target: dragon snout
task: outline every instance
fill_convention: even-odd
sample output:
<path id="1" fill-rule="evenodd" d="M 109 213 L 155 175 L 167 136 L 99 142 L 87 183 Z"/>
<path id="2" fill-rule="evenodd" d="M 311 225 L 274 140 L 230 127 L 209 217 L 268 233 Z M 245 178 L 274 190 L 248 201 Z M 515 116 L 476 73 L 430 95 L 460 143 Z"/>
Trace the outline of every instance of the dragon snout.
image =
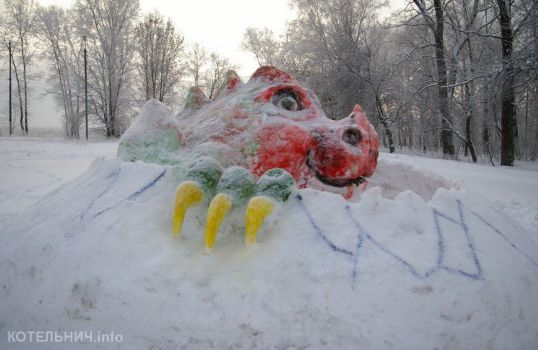
<path id="1" fill-rule="evenodd" d="M 346 180 L 353 180 L 360 176 L 359 159 L 362 152 L 361 147 L 363 136 L 359 128 L 354 126 L 343 126 L 338 128 L 326 129 L 316 129 L 312 131 L 314 146 L 309 152 L 308 159 L 309 166 L 314 172 L 319 179 L 328 184 L 328 179 L 336 180 L 344 186 L 350 185 Z"/>
<path id="2" fill-rule="evenodd" d="M 312 134 L 315 146 L 310 151 L 307 158 L 308 166 L 319 180 L 326 184 L 340 187 L 359 184 L 363 182 L 365 177 L 370 176 L 377 163 L 378 141 L 377 134 L 367 119 L 361 108 L 356 106 L 350 116 L 335 123 L 329 128 L 320 127 L 313 130 Z"/>

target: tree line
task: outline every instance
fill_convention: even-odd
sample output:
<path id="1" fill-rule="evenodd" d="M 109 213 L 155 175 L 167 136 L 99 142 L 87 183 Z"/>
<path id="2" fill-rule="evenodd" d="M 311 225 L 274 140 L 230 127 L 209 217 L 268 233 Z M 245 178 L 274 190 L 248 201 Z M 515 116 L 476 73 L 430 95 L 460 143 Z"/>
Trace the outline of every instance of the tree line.
<path id="1" fill-rule="evenodd" d="M 244 34 L 243 49 L 254 54 L 259 63 L 278 65 L 289 71 L 314 89 L 330 117 L 336 119 L 344 117 L 352 110 L 353 104 L 360 103 L 377 127 L 383 145 L 392 152 L 404 148 L 416 151 L 437 153 L 449 158 L 469 157 L 474 162 L 481 158 L 493 164 L 513 165 L 514 159 L 535 160 L 538 156 L 538 2 L 534 0 L 409 0 L 403 9 L 387 17 L 381 17 L 384 2 L 372 0 L 292 0 L 291 4 L 298 16 L 288 24 L 284 35 L 277 37 L 267 28 L 248 28 Z"/>
<path id="2" fill-rule="evenodd" d="M 140 106 L 151 97 L 172 105 L 177 104 L 182 84 L 189 80 L 204 90 L 208 96 L 213 96 L 216 87 L 220 85 L 227 70 L 233 68 L 229 60 L 214 52 L 209 54 L 199 43 L 187 48 L 184 36 L 176 29 L 171 19 L 156 12 L 141 15 L 138 0 L 76 0 L 73 7 L 66 9 L 54 5 L 43 7 L 35 0 L 4 0 L 5 10 L 0 19 L 0 40 L 4 48 L 1 58 L 7 72 L 9 64 L 13 82 L 13 119 L 8 120 L 10 134 L 19 129 L 23 135 L 28 133 L 29 106 L 35 81 L 41 78 L 37 72 L 40 65 L 46 64 L 51 68 L 46 77 L 48 81 L 47 93 L 51 95 L 62 113 L 62 123 L 66 137 L 79 138 L 86 111 L 85 102 L 85 75 L 87 79 L 88 113 L 92 125 L 99 126 L 108 137 L 118 137 L 125 131 Z M 86 68 L 84 64 L 84 51 L 86 51 Z"/>

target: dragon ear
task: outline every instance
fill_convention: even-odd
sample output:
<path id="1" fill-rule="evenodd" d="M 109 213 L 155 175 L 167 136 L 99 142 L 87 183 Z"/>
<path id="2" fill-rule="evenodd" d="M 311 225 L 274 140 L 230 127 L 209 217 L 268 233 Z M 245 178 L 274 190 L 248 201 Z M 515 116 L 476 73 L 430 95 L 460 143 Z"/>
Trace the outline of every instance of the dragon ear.
<path id="1" fill-rule="evenodd" d="M 224 83 L 220 86 L 218 97 L 222 96 L 229 92 L 234 90 L 239 86 L 243 84 L 240 78 L 237 73 L 233 70 L 228 70 L 226 73 Z"/>
<path id="2" fill-rule="evenodd" d="M 204 104 L 208 101 L 207 97 L 201 89 L 200 87 L 196 86 L 194 86 L 189 89 L 183 111 L 190 110 L 198 110 Z"/>
<path id="3" fill-rule="evenodd" d="M 363 175 L 367 177 L 371 176 L 376 168 L 377 164 L 379 145 L 379 140 L 378 135 L 373 125 L 369 121 L 361 106 L 357 104 L 354 108 L 351 116 L 359 126 L 367 132 L 370 140 L 370 148 L 368 154 L 367 162 L 364 171 Z"/>
<path id="4" fill-rule="evenodd" d="M 294 82 L 295 81 L 294 77 L 287 73 L 273 66 L 262 66 L 257 69 L 251 77 L 250 80 L 253 80 L 257 78 L 261 78 L 266 79 L 270 81 L 274 81 L 276 80 L 280 81 L 284 83 Z"/>
<path id="5" fill-rule="evenodd" d="M 370 130 L 370 123 L 368 119 L 361 106 L 357 104 L 356 103 L 353 110 L 352 115 L 356 123 L 360 126 L 366 130 Z"/>

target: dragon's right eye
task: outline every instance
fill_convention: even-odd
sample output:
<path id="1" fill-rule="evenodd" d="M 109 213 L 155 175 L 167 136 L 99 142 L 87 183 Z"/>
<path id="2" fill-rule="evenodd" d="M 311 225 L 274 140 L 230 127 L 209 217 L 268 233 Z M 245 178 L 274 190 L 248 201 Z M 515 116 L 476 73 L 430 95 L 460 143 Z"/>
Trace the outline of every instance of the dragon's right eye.
<path id="1" fill-rule="evenodd" d="M 272 99 L 272 103 L 276 106 L 283 109 L 294 112 L 303 109 L 296 95 L 293 91 L 287 90 L 283 90 L 278 92 L 274 95 Z"/>

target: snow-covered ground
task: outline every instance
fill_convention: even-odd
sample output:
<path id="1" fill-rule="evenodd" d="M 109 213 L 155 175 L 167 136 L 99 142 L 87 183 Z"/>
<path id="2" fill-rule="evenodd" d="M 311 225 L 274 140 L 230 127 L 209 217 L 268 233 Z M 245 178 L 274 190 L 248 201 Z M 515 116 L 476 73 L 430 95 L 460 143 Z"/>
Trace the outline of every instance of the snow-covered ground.
<path id="1" fill-rule="evenodd" d="M 530 232 L 538 239 L 538 162 L 532 162 L 516 161 L 516 167 L 511 167 L 482 165 L 465 162 L 452 161 L 397 154 L 382 153 L 380 157 L 384 159 L 396 159 L 417 165 L 451 179 L 458 180 L 469 189 L 493 201 L 497 206 Z"/>
<path id="2" fill-rule="evenodd" d="M 56 139 L 13 137 L 1 137 L 0 142 L 0 223 L 13 214 L 19 213 L 51 191 L 67 181 L 82 173 L 96 157 L 116 157 L 117 142 L 86 143 Z"/>
<path id="3" fill-rule="evenodd" d="M 166 349 L 187 348 L 352 349 L 537 349 L 538 340 L 538 166 L 534 163 L 519 163 L 513 168 L 494 167 L 400 155 L 381 154 L 379 168 L 361 198 L 349 203 L 337 195 L 310 190 L 296 191 L 263 228 L 258 244 L 246 248 L 242 243 L 242 214 L 239 209 L 224 226 L 213 255 L 203 254 L 202 234 L 205 211 L 203 205 L 189 213 L 182 238 L 174 240 L 171 235 L 171 209 L 175 188 L 182 175 L 167 167 L 138 163 L 124 163 L 115 159 L 115 143 L 81 143 L 0 137 L 0 348 L 79 348 Z M 8 342 L 9 331 L 113 331 L 122 335 L 122 342 L 113 344 L 89 342 L 64 344 Z M 97 155 L 109 158 L 92 161 Z"/>

